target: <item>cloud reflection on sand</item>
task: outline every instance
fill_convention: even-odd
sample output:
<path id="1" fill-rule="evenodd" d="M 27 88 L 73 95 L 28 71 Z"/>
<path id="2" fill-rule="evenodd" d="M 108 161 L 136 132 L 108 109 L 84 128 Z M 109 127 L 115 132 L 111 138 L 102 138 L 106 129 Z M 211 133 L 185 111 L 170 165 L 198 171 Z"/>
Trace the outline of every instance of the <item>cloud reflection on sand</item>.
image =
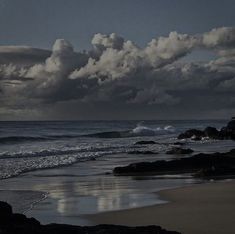
<path id="1" fill-rule="evenodd" d="M 137 206 L 149 204 L 156 202 L 156 195 L 152 194 L 145 194 L 140 190 L 131 186 L 128 189 L 128 182 L 125 178 L 120 178 L 114 179 L 111 175 L 103 178 L 93 178 L 93 181 L 56 181 L 58 183 L 50 182 L 45 185 L 51 188 L 49 196 L 52 200 L 53 198 L 56 202 L 56 210 L 62 215 L 66 215 L 85 214 L 108 211 L 113 210 L 119 210 L 125 208 L 133 208 Z M 35 185 L 34 189 L 39 190 L 43 189 L 41 186 Z"/>

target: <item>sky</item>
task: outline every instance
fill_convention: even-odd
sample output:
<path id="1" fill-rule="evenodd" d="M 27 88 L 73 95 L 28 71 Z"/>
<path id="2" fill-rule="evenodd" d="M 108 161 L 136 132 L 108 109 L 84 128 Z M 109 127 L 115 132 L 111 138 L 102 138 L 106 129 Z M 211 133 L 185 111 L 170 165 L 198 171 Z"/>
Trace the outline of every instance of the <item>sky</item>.
<path id="1" fill-rule="evenodd" d="M 105 0 L 20 0 L 0 0 L 0 120 L 66 120 L 109 119 L 184 119 L 229 118 L 235 114 L 235 0 L 127 0 L 123 1 Z"/>

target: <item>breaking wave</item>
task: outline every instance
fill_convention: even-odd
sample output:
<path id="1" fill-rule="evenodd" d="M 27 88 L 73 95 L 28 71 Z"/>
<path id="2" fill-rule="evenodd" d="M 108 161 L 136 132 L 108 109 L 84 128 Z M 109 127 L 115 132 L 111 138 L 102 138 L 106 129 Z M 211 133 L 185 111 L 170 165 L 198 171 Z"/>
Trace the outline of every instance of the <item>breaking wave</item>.
<path id="1" fill-rule="evenodd" d="M 137 127 L 131 130 L 127 131 L 117 131 L 101 132 L 92 134 L 84 135 L 83 136 L 89 137 L 108 138 L 121 138 L 130 137 L 149 136 L 154 136 L 164 134 L 171 133 L 175 132 L 175 128 L 172 126 L 166 126 L 162 128 L 163 127 L 152 128 L 140 125 L 137 126 Z"/>
<path id="2" fill-rule="evenodd" d="M 73 134 L 69 135 L 70 134 L 60 135 L 53 135 L 31 136 L 12 136 L 0 137 L 0 144 L 8 144 L 25 142 L 30 141 L 28 142 L 41 141 L 48 141 L 62 139 L 77 138 L 81 137 L 112 138 L 125 138 L 129 137 L 148 136 L 152 136 L 169 133 L 173 133 L 176 129 L 172 126 L 169 126 L 153 128 L 148 127 L 140 125 L 136 125 L 138 126 L 131 130 L 121 131 L 113 131 L 99 132 L 90 134 L 82 135 L 77 134 L 77 135 Z"/>
<path id="3" fill-rule="evenodd" d="M 144 126 L 140 126 L 142 125 L 138 126 L 132 130 L 132 134 L 135 136 L 151 136 L 163 134 L 167 133 L 171 133 L 175 132 L 175 128 L 172 126 L 166 126 L 162 128 L 160 127 L 155 128 L 151 128 Z"/>

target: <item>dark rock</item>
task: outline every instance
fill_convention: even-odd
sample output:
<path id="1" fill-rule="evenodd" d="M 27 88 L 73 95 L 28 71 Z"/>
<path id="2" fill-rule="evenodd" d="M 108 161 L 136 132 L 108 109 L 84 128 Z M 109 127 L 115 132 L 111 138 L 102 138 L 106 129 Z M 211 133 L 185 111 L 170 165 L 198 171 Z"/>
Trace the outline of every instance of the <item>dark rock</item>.
<path id="1" fill-rule="evenodd" d="M 139 141 L 134 144 L 136 145 L 145 145 L 152 144 L 156 144 L 156 142 L 154 141 Z"/>
<path id="2" fill-rule="evenodd" d="M 206 137 L 208 137 L 214 139 L 218 139 L 219 137 L 219 132 L 216 128 L 212 127 L 208 127 L 206 128 L 205 128 L 204 132 Z"/>
<path id="3" fill-rule="evenodd" d="M 12 216 L 12 208 L 8 203 L 1 201 L 0 202 L 0 227 L 2 226 L 6 226 L 9 225 L 10 220 Z M 0 233 L 1 233 L 1 229 L 0 228 Z"/>
<path id="4" fill-rule="evenodd" d="M 218 167 L 214 167 L 213 165 L 213 167 L 202 169 L 195 173 L 195 177 L 209 178 L 224 177 L 222 178 L 229 176 L 229 177 L 234 176 L 235 178 L 235 168 L 233 167 L 228 166 L 224 167 L 220 166 Z"/>
<path id="5" fill-rule="evenodd" d="M 40 224 L 40 222 L 33 218 L 28 218 L 24 215 L 23 214 L 19 214 L 15 213 L 17 214 L 13 214 L 11 220 L 11 222 L 15 223 L 13 224 L 22 225 L 37 226 L 41 225 Z"/>
<path id="6" fill-rule="evenodd" d="M 146 155 L 155 154 L 159 154 L 157 152 L 149 151 L 131 151 L 127 153 L 130 154 L 148 154 Z"/>
<path id="7" fill-rule="evenodd" d="M 192 149 L 186 149 L 178 147 L 173 147 L 172 149 L 166 152 L 166 154 L 190 154 L 194 152 Z"/>
<path id="8" fill-rule="evenodd" d="M 178 139 L 184 139 L 191 138 L 195 136 L 195 137 L 200 138 L 205 137 L 205 135 L 203 131 L 195 129 L 190 129 L 186 131 L 185 132 L 180 134 L 178 137 Z"/>
<path id="9" fill-rule="evenodd" d="M 164 229 L 159 226 L 151 225 L 153 226 L 145 226 L 131 227 L 115 225 L 106 225 L 88 226 L 80 227 L 82 226 L 77 226 L 61 224 L 55 224 L 41 225 L 36 219 L 32 218 L 28 218 L 22 214 L 13 214 L 12 209 L 10 205 L 4 202 L 0 202 L 0 211 L 1 215 L 0 224 L 0 233 L 3 234 L 54 234 L 52 233 L 61 234 L 120 234 L 181 234 L 178 232 L 172 231 L 168 231 Z"/>
<path id="10" fill-rule="evenodd" d="M 0 202 L 0 217 L 7 216 L 11 216 L 12 214 L 12 208 L 8 203 L 1 201 Z"/>
<path id="11" fill-rule="evenodd" d="M 235 167 L 235 150 L 232 150 L 226 153 L 220 153 L 208 154 L 202 153 L 186 158 L 177 159 L 168 161 L 164 160 L 160 160 L 153 162 L 146 162 L 134 163 L 127 166 L 114 168 L 113 173 L 116 175 L 131 175 L 154 174 L 158 175 L 169 174 L 193 173 L 194 173 L 202 169 L 221 166 L 225 167 L 229 166 L 231 167 Z"/>
<path id="12" fill-rule="evenodd" d="M 232 119 L 227 125 L 227 129 L 229 129 L 233 131 L 235 131 L 235 119 Z"/>
<path id="13" fill-rule="evenodd" d="M 221 129 L 219 132 L 216 128 L 212 127 L 208 127 L 203 131 L 195 129 L 190 129 L 182 133 L 178 136 L 178 139 L 185 139 L 190 138 L 193 140 L 200 140 L 204 137 L 208 137 L 211 139 L 226 140 L 228 139 L 235 140 L 235 120 L 233 117 L 232 120 L 228 123 L 226 127 L 221 128 Z"/>
<path id="14" fill-rule="evenodd" d="M 167 231 L 158 226 L 152 226 L 140 227 L 142 226 L 134 227 L 129 227 L 117 225 L 104 225 L 106 224 L 101 225 L 86 227 L 82 227 L 63 225 L 54 224 L 52 225 L 48 225 L 44 227 L 45 233 L 56 233 L 60 234 L 67 233 L 71 234 L 75 233 L 80 234 L 177 234 L 178 232 L 171 231 Z"/>
<path id="15" fill-rule="evenodd" d="M 184 143 L 186 142 L 174 142 L 173 145 L 181 145 L 181 146 L 186 144 Z"/>
<path id="16" fill-rule="evenodd" d="M 232 139 L 230 140 L 235 140 L 235 130 L 233 130 L 227 127 L 223 127 L 219 133 L 219 139 L 224 140 L 228 139 L 226 140 Z"/>

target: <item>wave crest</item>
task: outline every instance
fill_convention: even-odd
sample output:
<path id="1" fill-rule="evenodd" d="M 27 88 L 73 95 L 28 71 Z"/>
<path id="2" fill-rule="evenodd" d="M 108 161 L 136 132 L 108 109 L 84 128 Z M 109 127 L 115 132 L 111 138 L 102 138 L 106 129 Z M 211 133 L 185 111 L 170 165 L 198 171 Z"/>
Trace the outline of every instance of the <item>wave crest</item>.
<path id="1" fill-rule="evenodd" d="M 161 134 L 169 133 L 173 133 L 175 130 L 176 129 L 172 126 L 166 126 L 162 128 L 161 127 L 153 128 L 148 127 L 140 125 L 138 126 L 132 130 L 133 135 L 138 136 L 153 136 Z"/>

